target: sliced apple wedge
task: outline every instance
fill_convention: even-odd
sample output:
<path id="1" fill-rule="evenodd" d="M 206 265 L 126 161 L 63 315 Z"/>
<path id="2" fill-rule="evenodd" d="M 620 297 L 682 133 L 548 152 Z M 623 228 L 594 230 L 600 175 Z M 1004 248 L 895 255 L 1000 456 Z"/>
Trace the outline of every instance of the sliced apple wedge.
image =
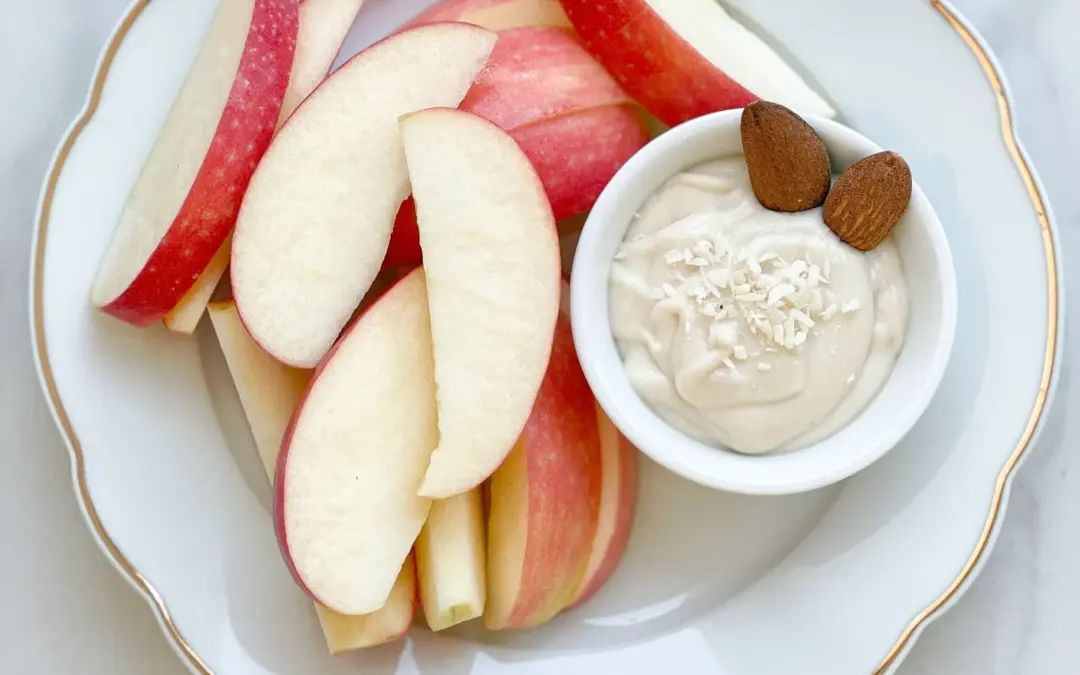
<path id="1" fill-rule="evenodd" d="M 326 76 L 364 0 L 301 0 L 299 7 L 299 28 L 291 72 L 276 126 L 281 126 L 299 104 Z M 169 330 L 189 335 L 194 332 L 214 291 L 228 266 L 231 250 L 231 237 L 220 248 L 193 286 L 164 318 L 164 324 Z"/>
<path id="2" fill-rule="evenodd" d="M 488 63 L 458 108 L 478 114 L 508 131 L 523 150 L 539 174 L 557 221 L 588 210 L 618 169 L 650 139 L 631 96 L 598 64 L 568 30 L 550 26 L 503 29 Z"/>
<path id="3" fill-rule="evenodd" d="M 335 655 L 390 643 L 404 636 L 412 625 L 418 604 L 416 564 L 411 554 L 406 560 L 383 607 L 371 614 L 356 616 L 341 614 L 316 603 L 317 614 L 330 654 Z"/>
<path id="4" fill-rule="evenodd" d="M 527 155 L 540 176 L 556 217 L 559 221 L 590 210 L 603 190 L 622 166 L 649 141 L 650 135 L 631 105 L 607 105 L 581 109 L 540 120 L 513 130 L 510 134 Z"/>
<path id="5" fill-rule="evenodd" d="M 573 595 L 568 608 L 576 607 L 587 601 L 608 581 L 620 562 L 629 542 L 636 508 L 638 475 L 638 451 L 620 432 L 597 404 L 596 409 L 598 421 L 602 472 L 598 524 L 588 559 L 585 572 Z"/>
<path id="6" fill-rule="evenodd" d="M 598 524 L 602 484 L 602 458 L 594 398 L 577 359 L 568 317 L 558 316 L 550 362 L 534 407 L 517 445 L 491 479 L 488 539 L 488 601 L 483 623 L 490 629 L 525 628 L 542 624 L 564 609 L 573 599 L 586 571 Z"/>
<path id="7" fill-rule="evenodd" d="M 139 327 L 161 320 L 184 296 L 210 262 L 231 230 L 245 189 L 258 162 L 270 142 L 288 82 L 297 32 L 296 0 L 225 0 L 221 5 L 144 166 L 129 195 L 93 285 L 92 300 L 96 308 Z"/>
<path id="8" fill-rule="evenodd" d="M 433 502 L 428 518 L 416 542 L 415 548 L 420 582 L 420 597 L 428 627 L 433 631 L 439 631 L 483 615 L 486 595 L 484 519 L 480 487 L 463 494 Z"/>
<path id="9" fill-rule="evenodd" d="M 545 26 L 519 28 L 501 31 L 496 45 L 488 61 L 459 107 L 463 110 L 475 113 L 506 130 L 572 111 L 599 106 L 627 104 L 633 102 L 627 93 L 588 53 L 570 32 L 556 27 Z"/>
<path id="10" fill-rule="evenodd" d="M 292 369 L 271 358 L 248 335 L 231 300 L 212 303 L 208 306 L 209 314 L 268 477 L 273 482 L 279 452 L 287 425 L 311 377 L 311 371 Z M 371 614 L 358 616 L 340 614 L 315 602 L 315 607 L 330 653 L 336 654 L 383 644 L 403 635 L 411 625 L 417 604 L 415 565 L 410 557 L 403 566 L 384 606 Z"/>
<path id="11" fill-rule="evenodd" d="M 282 127 L 251 181 L 234 232 L 231 271 L 234 298 L 247 329 L 261 346 L 279 360 L 298 367 L 312 367 L 328 352 L 383 263 L 395 215 L 410 190 L 397 121 L 402 114 L 429 107 L 458 104 L 483 66 L 496 40 L 495 34 L 473 25 L 448 23 L 420 27 L 394 35 L 358 54 L 321 84 Z"/>
<path id="12" fill-rule="evenodd" d="M 527 420 L 548 363 L 560 297 L 560 252 L 552 211 L 535 170 L 514 140 L 497 126 L 471 113 L 446 108 L 421 111 L 401 120 L 402 136 L 415 198 L 428 287 L 438 398 L 439 441 L 419 492 L 425 497 L 444 498 L 470 490 L 491 475 L 510 451 Z"/>
<path id="13" fill-rule="evenodd" d="M 288 367 L 275 360 L 258 347 L 246 332 L 232 300 L 210 303 L 208 312 L 243 408 L 259 453 L 269 479 L 273 482 L 282 441 L 289 422 L 311 378 L 312 372 Z"/>
<path id="14" fill-rule="evenodd" d="M 594 0 L 561 0 L 564 10 L 590 51 L 644 107 L 670 126 L 718 110 L 740 108 L 760 98 L 779 102 L 799 112 L 831 117 L 836 111 L 761 39 L 729 15 L 716 0 L 616 0 L 608 3 Z"/>
<path id="15" fill-rule="evenodd" d="M 384 294 L 349 329 L 320 366 L 293 417 L 282 445 L 275 483 L 275 522 L 282 553 L 296 580 L 314 600 L 342 614 L 366 614 L 382 608 L 428 514 L 430 500 L 416 495 L 438 437 L 430 324 L 424 273 L 417 269 Z"/>
<path id="16" fill-rule="evenodd" d="M 299 11 L 299 28 L 294 63 L 291 71 L 289 85 L 279 118 L 279 127 L 300 104 L 326 77 L 343 43 L 345 38 L 365 0 L 300 0 Z"/>

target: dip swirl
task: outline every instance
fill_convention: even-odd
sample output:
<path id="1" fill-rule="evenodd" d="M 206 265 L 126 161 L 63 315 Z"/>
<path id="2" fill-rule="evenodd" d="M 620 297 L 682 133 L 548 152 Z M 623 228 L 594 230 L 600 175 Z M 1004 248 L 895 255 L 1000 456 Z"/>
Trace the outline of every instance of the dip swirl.
<path id="1" fill-rule="evenodd" d="M 820 209 L 791 214 L 770 211 L 761 206 L 752 192 L 743 157 L 712 161 L 674 176 L 651 197 L 631 225 L 610 271 L 612 330 L 632 388 L 660 417 L 681 431 L 708 444 L 750 454 L 798 450 L 835 433 L 858 415 L 883 386 L 904 343 L 908 311 L 907 289 L 900 257 L 891 239 L 866 254 L 843 244 L 824 224 Z"/>

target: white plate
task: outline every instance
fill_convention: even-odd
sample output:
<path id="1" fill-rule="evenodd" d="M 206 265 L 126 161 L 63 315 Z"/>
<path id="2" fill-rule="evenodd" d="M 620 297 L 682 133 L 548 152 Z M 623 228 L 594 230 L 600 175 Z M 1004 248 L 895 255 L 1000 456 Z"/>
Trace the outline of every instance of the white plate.
<path id="1" fill-rule="evenodd" d="M 225 367 L 208 330 L 191 341 L 154 329 L 139 332 L 94 312 L 88 300 L 92 277 L 124 200 L 197 47 L 217 0 L 138 0 L 107 44 L 85 108 L 59 148 L 42 194 L 33 254 L 31 315 L 41 380 L 73 458 L 73 483 L 92 530 L 118 569 L 148 599 L 181 658 L 196 672 L 223 675 L 447 674 L 510 675 L 674 672 L 683 675 L 856 675 L 895 668 L 921 629 L 959 597 L 987 557 L 1002 517 L 1012 474 L 1031 446 L 1054 383 L 1064 302 L 1049 207 L 1013 133 L 1005 84 L 985 46 L 946 4 L 930 0 L 734 0 L 728 4 L 806 69 L 837 104 L 848 124 L 905 155 L 945 225 L 955 257 L 960 306 L 957 346 L 940 391 L 919 424 L 890 455 L 840 487 L 785 499 L 741 497 L 698 488 L 650 464 L 643 468 L 639 516 L 627 558 L 610 584 L 593 602 L 541 630 L 496 636 L 465 630 L 447 638 L 415 630 L 403 644 L 338 658 L 327 657 L 310 604 L 290 580 L 276 550 L 267 510 L 269 493 Z M 346 48 L 349 54 L 429 4 L 431 0 L 369 0 Z"/>

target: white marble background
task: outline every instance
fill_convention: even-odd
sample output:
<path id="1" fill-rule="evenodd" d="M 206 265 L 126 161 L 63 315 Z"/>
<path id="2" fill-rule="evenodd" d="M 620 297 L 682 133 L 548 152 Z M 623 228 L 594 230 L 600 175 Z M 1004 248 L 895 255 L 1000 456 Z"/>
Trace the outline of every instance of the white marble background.
<path id="1" fill-rule="evenodd" d="M 0 310 L 0 486 L 0 671 L 13 674 L 182 675 L 186 672 L 173 657 L 144 603 L 107 564 L 87 533 L 70 489 L 68 459 L 38 389 L 33 370 L 27 324 L 27 270 L 32 218 L 39 184 L 54 146 L 82 102 L 97 53 L 128 0 L 0 0 Z M 982 576 L 960 605 L 928 629 L 901 671 L 903 675 L 1055 675 L 1079 672 L 1074 646 L 1080 620 L 1080 452 L 1080 418 L 1065 419 L 1080 395 L 1069 383 L 1080 352 L 1069 349 L 1057 401 L 1041 446 L 1019 473 L 1001 539 Z M 1076 158 L 1080 153 L 1080 125 L 1073 121 L 1080 106 L 1080 44 L 1074 31 L 1080 23 L 1080 4 L 1072 0 L 955 0 L 955 4 L 978 26 L 1000 58 L 1011 81 L 1021 135 L 1047 187 L 1062 234 L 1065 265 L 1080 253 L 1080 196 Z M 1069 312 L 1080 310 L 1080 289 L 1073 274 L 1068 280 Z"/>

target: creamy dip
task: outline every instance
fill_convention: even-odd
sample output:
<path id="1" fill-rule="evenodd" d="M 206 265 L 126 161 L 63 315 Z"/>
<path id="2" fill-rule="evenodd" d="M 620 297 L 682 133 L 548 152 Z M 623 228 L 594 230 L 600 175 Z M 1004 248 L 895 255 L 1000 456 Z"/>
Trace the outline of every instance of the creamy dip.
<path id="1" fill-rule="evenodd" d="M 611 268 L 611 311 L 614 336 L 633 389 L 657 414 L 681 431 L 708 444 L 750 454 L 797 450 L 835 433 L 858 415 L 883 386 L 903 345 L 908 315 L 907 289 L 900 257 L 891 238 L 866 254 L 843 244 L 823 222 L 821 209 L 792 214 L 772 212 L 760 205 L 752 191 L 743 157 L 708 162 L 672 178 L 648 200 L 632 224 Z"/>

